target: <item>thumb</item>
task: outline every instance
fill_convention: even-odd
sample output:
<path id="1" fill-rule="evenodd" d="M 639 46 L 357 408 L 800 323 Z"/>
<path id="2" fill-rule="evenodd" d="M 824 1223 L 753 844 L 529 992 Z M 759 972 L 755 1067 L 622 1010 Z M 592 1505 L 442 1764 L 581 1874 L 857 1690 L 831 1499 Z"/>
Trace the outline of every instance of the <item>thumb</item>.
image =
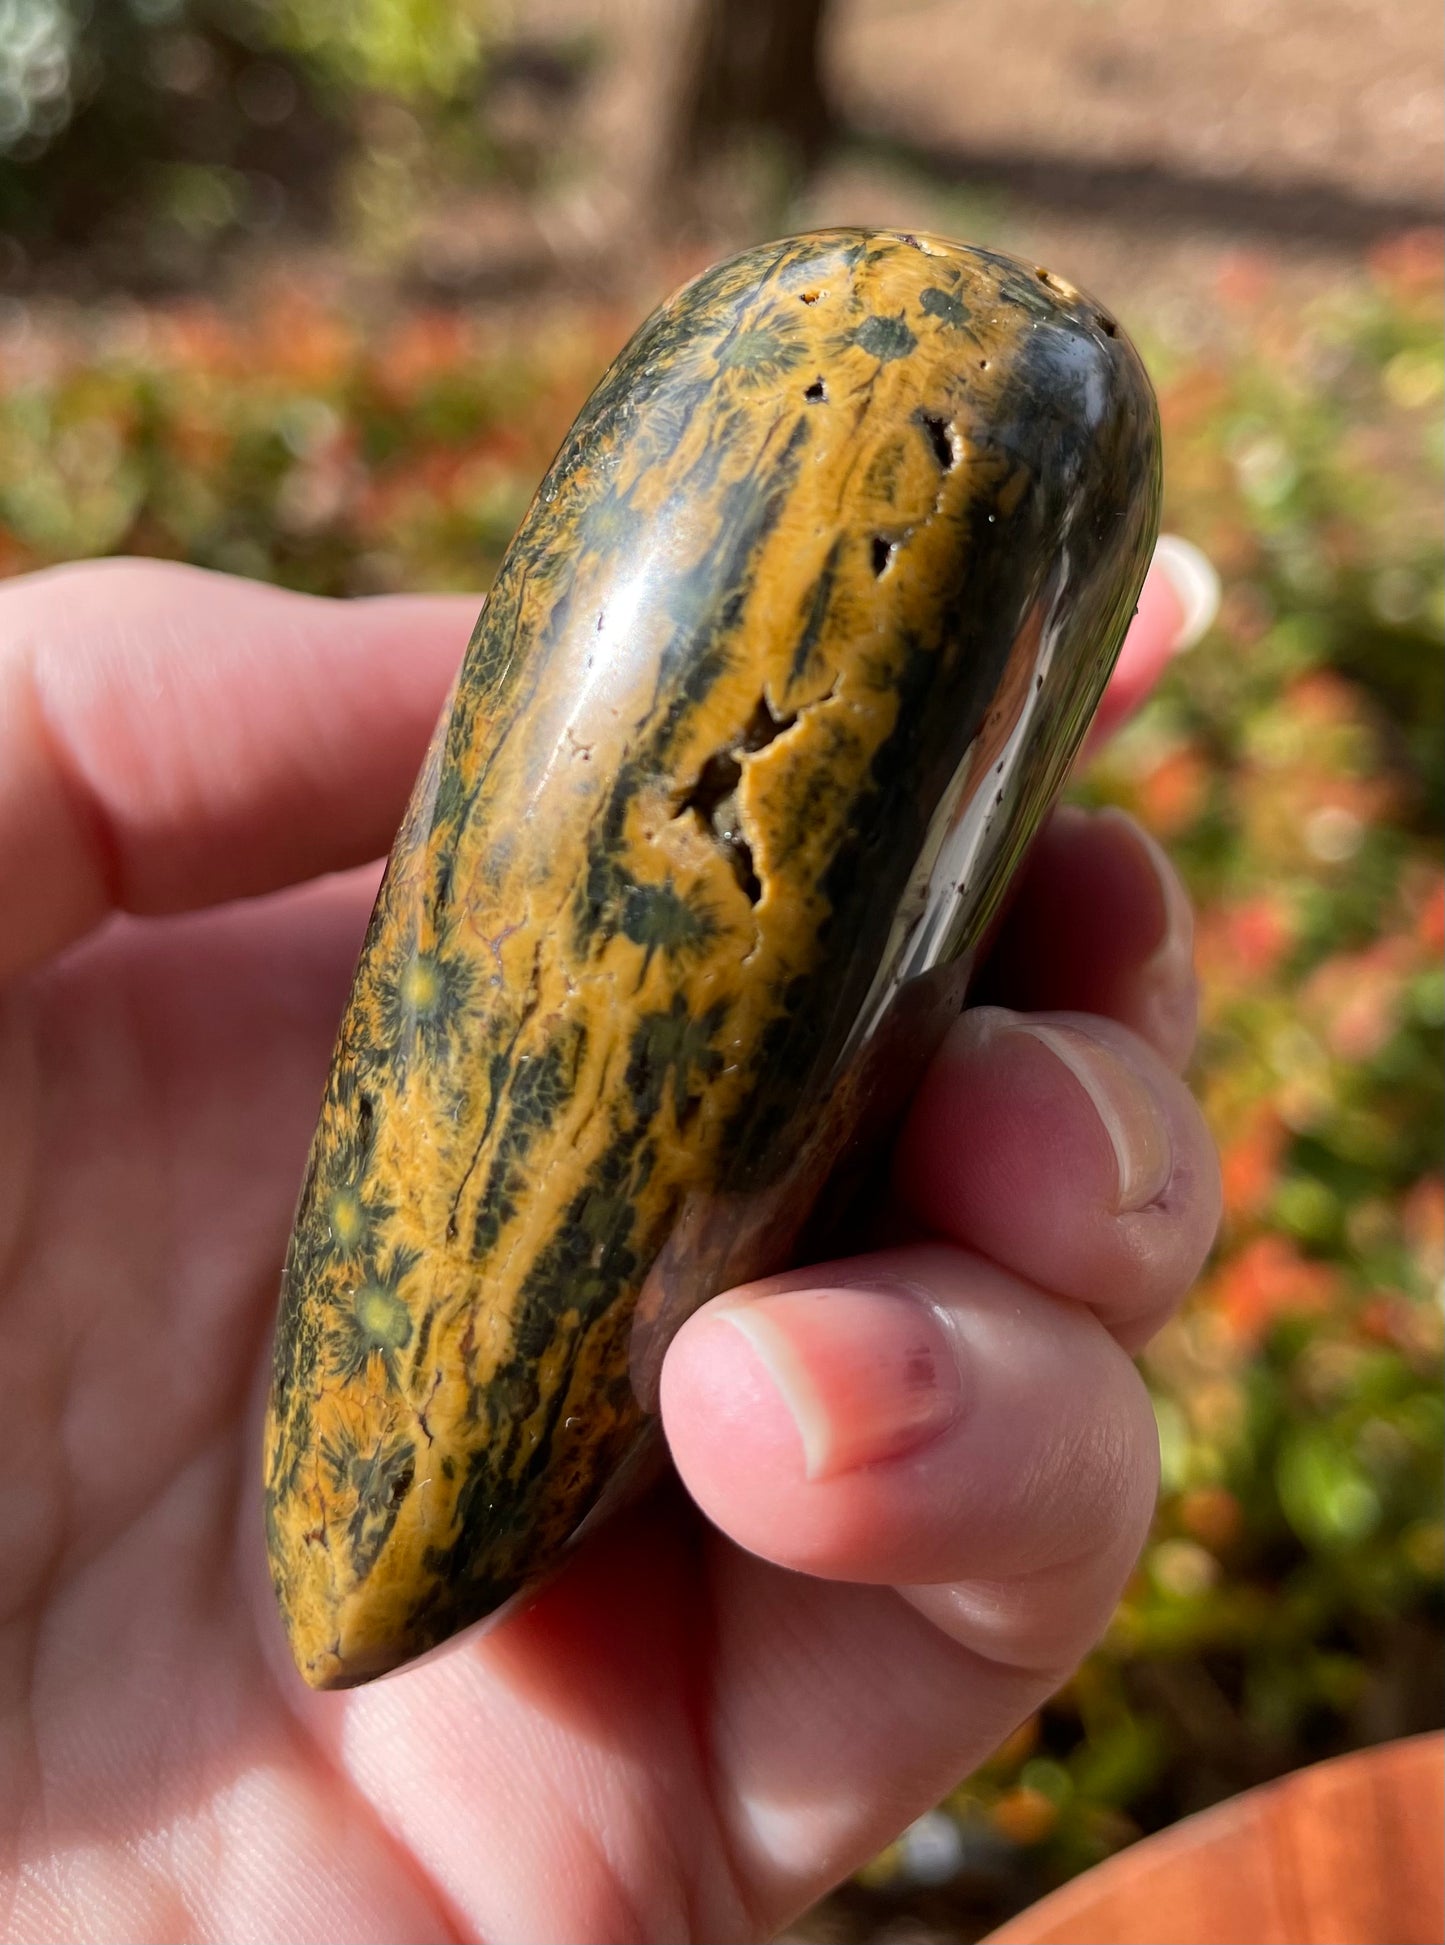
<path id="1" fill-rule="evenodd" d="M 1084 750 L 1086 759 L 1134 713 L 1152 691 L 1172 657 L 1194 645 L 1211 625 L 1219 607 L 1220 583 L 1216 571 L 1198 547 L 1175 535 L 1162 535 L 1140 595 L 1138 607 Z"/>

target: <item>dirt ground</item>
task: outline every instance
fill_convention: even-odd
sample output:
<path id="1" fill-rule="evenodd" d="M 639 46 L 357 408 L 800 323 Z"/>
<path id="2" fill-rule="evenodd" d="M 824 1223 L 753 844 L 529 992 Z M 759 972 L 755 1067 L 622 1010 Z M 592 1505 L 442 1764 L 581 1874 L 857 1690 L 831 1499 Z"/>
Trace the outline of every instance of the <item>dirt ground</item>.
<path id="1" fill-rule="evenodd" d="M 1245 252 L 1303 290 L 1342 271 L 1383 235 L 1439 222 L 1445 151 L 1444 32 L 1436 0 L 1218 0 L 1193 8 L 1178 0 L 836 0 L 825 61 L 844 140 L 789 216 L 795 228 L 830 222 L 899 223 L 1029 251 L 1155 330 L 1189 344 L 1211 333 L 1210 308 L 1221 271 Z M 588 160 L 548 220 L 555 243 L 586 260 L 590 242 L 616 266 L 617 239 L 646 237 L 648 198 L 656 189 L 656 140 L 683 41 L 688 9 L 677 0 L 531 0 L 525 30 L 540 39 L 588 34 L 603 52 L 572 129 Z M 731 227 L 745 232 L 750 217 L 738 210 Z"/>
<path id="2" fill-rule="evenodd" d="M 1445 32 L 1435 0 L 1209 0 L 831 0 L 823 62 L 835 137 L 812 180 L 783 194 L 779 176 L 745 157 L 719 171 L 711 196 L 681 212 L 664 160 L 694 0 L 492 0 L 499 31 L 480 117 L 503 151 L 531 159 L 482 181 L 427 172 L 425 128 L 398 105 L 369 105 L 339 193 L 300 135 L 277 144 L 270 187 L 289 215 L 191 254 L 174 277 L 149 228 L 56 245 L 16 278 L 8 258 L 27 259 L 0 234 L 0 323 L 27 300 L 86 321 L 113 300 L 206 291 L 245 311 L 270 276 L 304 284 L 341 308 L 445 302 L 521 318 L 601 300 L 623 320 L 641 315 L 686 271 L 770 234 L 836 223 L 897 225 L 1015 249 L 1095 292 L 1137 329 L 1186 351 L 1235 330 L 1217 300 L 1224 274 L 1269 272 L 1292 294 L 1349 274 L 1374 243 L 1405 230 L 1439 225 L 1445 153 Z M 385 176 L 384 216 L 359 227 L 355 213 Z M 336 147 L 335 131 L 307 124 L 318 156 Z"/>
<path id="3" fill-rule="evenodd" d="M 1429 222 L 1437 208 L 1445 156 L 1441 20 L 1433 0 L 1407 0 L 1381 9 L 1369 0 L 1218 0 L 1193 8 L 1177 0 L 854 0 L 840 14 L 834 60 L 838 99 L 858 125 L 906 128 L 969 188 L 998 200 L 1015 241 L 1125 308 L 1138 302 L 1181 336 L 1191 334 L 1190 310 L 1213 289 L 1224 262 L 1243 248 L 1309 277 L 1323 275 L 1388 229 Z M 863 189 L 834 178 L 818 185 L 819 213 L 828 216 Z"/>
<path id="4" fill-rule="evenodd" d="M 1402 0 L 1382 8 L 1370 0 L 1217 0 L 1194 8 L 1176 0 L 846 0 L 838 9 L 834 62 L 837 89 L 859 120 L 898 114 L 924 138 L 978 152 L 1035 153 L 1072 165 L 1143 163 L 1229 188 L 1247 180 L 1273 190 L 1313 180 L 1342 197 L 1437 202 L 1445 150 L 1442 138 L 1440 11 L 1428 0 Z"/>

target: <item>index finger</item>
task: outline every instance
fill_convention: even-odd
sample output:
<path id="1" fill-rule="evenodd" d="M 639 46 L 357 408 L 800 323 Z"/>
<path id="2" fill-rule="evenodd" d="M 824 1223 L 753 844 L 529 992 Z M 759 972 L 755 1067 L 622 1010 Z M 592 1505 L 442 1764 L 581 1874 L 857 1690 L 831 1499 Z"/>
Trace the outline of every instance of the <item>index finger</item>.
<path id="1" fill-rule="evenodd" d="M 86 564 L 16 579 L 0 592 L 0 978 L 33 963 L 85 933 L 110 911 L 161 914 L 256 894 L 372 859 L 388 848 L 478 607 L 478 596 L 426 596 L 330 601 L 170 563 L 120 561 Z"/>

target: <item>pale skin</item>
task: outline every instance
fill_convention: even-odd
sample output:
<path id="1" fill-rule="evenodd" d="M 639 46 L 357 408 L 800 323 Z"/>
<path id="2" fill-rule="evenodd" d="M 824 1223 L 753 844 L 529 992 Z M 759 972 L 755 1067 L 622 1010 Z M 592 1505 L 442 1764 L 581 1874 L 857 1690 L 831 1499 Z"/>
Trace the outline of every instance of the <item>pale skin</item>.
<path id="1" fill-rule="evenodd" d="M 425 1666 L 349 1694 L 311 1695 L 291 1673 L 260 1559 L 258 1414 L 281 1256 L 335 1026 L 383 853 L 476 608 L 450 597 L 335 605 L 159 564 L 121 563 L 42 574 L 0 587 L 0 1709 L 0 1935 L 32 1945 L 51 1940 L 718 1941 L 767 1937 L 932 1803 L 1052 1691 L 1098 1636 L 1144 1538 L 1157 1482 L 1153 1416 L 1130 1358 L 1188 1290 L 1214 1230 L 1219 1196 L 1211 1145 L 1182 1082 L 1195 1019 L 1187 904 L 1165 859 L 1122 818 L 1059 815 L 1037 850 L 980 1007 L 964 1017 L 919 1091 L 894 1157 L 883 1250 L 717 1299 L 683 1328 L 666 1365 L 662 1410 L 676 1476 L 588 1545 L 531 1608 Z M 1106 708 L 1114 720 L 1148 687 L 1181 621 L 1175 597 L 1153 576 Z"/>

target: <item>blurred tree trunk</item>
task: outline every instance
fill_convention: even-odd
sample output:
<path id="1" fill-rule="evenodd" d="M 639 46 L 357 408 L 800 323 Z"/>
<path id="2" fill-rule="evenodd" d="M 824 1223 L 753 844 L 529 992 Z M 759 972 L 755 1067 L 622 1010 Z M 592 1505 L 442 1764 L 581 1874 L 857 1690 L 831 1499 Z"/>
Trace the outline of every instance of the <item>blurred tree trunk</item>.
<path id="1" fill-rule="evenodd" d="M 821 77 L 820 52 L 828 0 L 697 0 L 667 155 L 674 187 L 693 183 L 748 144 L 768 143 L 791 174 L 803 173 L 818 159 L 829 134 L 830 118 Z"/>

